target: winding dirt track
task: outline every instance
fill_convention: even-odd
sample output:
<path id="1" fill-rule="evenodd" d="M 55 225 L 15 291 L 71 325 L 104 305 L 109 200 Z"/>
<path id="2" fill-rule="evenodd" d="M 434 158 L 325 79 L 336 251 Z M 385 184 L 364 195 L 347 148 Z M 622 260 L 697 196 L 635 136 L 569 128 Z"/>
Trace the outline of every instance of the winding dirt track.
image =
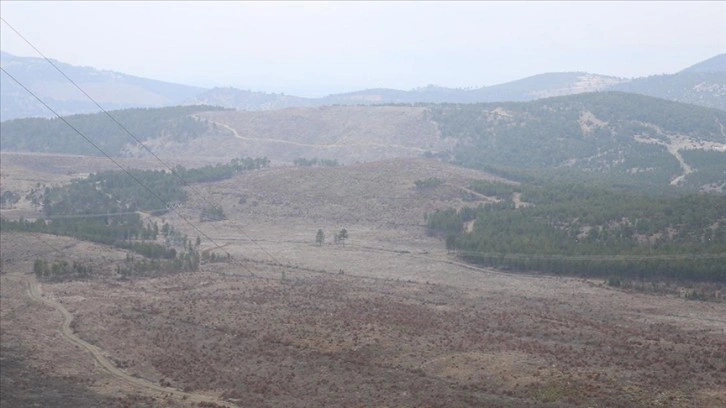
<path id="1" fill-rule="evenodd" d="M 406 146 L 394 144 L 385 144 L 369 142 L 365 143 L 347 144 L 314 144 L 298 142 L 288 140 L 268 138 L 260 138 L 246 137 L 241 135 L 232 127 L 222 122 L 215 121 L 208 119 L 202 119 L 195 115 L 190 115 L 198 120 L 204 120 L 222 127 L 233 133 L 234 137 L 243 140 L 271 143 L 285 144 L 298 146 L 319 148 L 324 149 L 357 146 L 370 146 L 399 149 L 403 150 L 414 151 L 420 153 L 426 152 L 426 149 L 409 146 Z"/>
<path id="2" fill-rule="evenodd" d="M 209 402 L 225 407 L 239 408 L 238 406 L 218 398 L 201 394 L 184 392 L 174 388 L 161 386 L 144 379 L 132 376 L 118 369 L 104 354 L 103 350 L 96 346 L 87 342 L 75 335 L 70 327 L 73 319 L 72 315 L 63 305 L 56 301 L 43 296 L 40 288 L 36 280 L 27 276 L 28 290 L 28 294 L 33 299 L 57 310 L 63 315 L 63 323 L 61 333 L 68 341 L 89 351 L 105 371 L 117 378 L 134 386 L 143 388 L 149 391 L 171 395 L 182 398 L 191 403 Z"/>

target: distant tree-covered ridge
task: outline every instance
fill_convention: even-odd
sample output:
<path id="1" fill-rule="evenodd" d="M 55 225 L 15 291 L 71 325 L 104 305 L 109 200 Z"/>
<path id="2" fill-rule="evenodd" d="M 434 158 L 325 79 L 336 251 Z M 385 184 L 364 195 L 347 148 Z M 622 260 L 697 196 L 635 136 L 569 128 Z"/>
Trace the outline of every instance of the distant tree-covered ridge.
<path id="1" fill-rule="evenodd" d="M 2 134 L 2 149 L 6 151 L 20 151 L 45 152 L 99 156 L 104 155 L 60 119 L 28 118 L 0 122 L 0 130 Z M 138 139 L 142 141 L 164 135 L 178 141 L 183 141 L 195 138 L 203 134 L 209 125 L 192 117 L 193 113 L 202 111 L 223 110 L 223 108 L 208 106 L 179 106 L 162 108 L 141 108 L 110 111 L 111 115 Z M 138 144 L 128 133 L 104 113 L 65 116 L 64 119 L 81 132 L 106 153 L 112 156 L 119 156 L 128 145 Z"/>
<path id="2" fill-rule="evenodd" d="M 726 119 L 726 111 L 706 108 L 639 95 L 616 92 L 602 92 L 551 98 L 523 103 L 429 105 L 430 119 L 437 124 L 442 136 L 457 141 L 451 153 L 455 162 L 471 167 L 490 170 L 495 167 L 506 167 L 512 169 L 569 171 L 573 174 L 600 174 L 614 182 L 644 186 L 667 186 L 672 183 L 691 189 L 698 189 L 705 185 L 726 185 Z M 680 154 L 690 172 L 679 161 L 676 151 Z"/>
<path id="3" fill-rule="evenodd" d="M 678 197 L 657 197 L 610 191 L 606 189 L 570 184 L 523 185 L 519 186 L 483 182 L 472 185 L 472 189 L 488 196 L 497 198 L 499 202 L 474 208 L 450 209 L 436 212 L 426 217 L 430 232 L 446 238 L 447 247 L 469 262 L 525 270 L 537 270 L 571 275 L 632 278 L 670 278 L 726 282 L 726 196 L 706 194 L 696 194 Z M 473 228 L 465 228 L 465 224 L 473 222 Z"/>

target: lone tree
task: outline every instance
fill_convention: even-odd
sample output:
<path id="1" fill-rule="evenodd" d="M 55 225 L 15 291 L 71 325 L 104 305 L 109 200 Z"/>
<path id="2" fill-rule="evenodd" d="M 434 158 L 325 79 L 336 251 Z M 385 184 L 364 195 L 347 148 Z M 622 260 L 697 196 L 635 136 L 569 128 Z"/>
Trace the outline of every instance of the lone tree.
<path id="1" fill-rule="evenodd" d="M 348 234 L 347 230 L 344 228 L 339 231 L 339 232 L 335 234 L 335 243 L 344 245 L 345 240 L 348 238 Z"/>
<path id="2" fill-rule="evenodd" d="M 324 242 L 324 233 L 322 229 L 319 229 L 317 232 L 316 236 L 315 241 L 318 246 L 321 246 Z"/>

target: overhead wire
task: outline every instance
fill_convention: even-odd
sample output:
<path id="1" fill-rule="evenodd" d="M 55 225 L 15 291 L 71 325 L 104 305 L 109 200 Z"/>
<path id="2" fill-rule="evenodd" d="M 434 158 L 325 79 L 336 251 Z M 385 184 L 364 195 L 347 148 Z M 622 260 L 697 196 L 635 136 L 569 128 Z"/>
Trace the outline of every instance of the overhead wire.
<path id="1" fill-rule="evenodd" d="M 205 195 L 200 192 L 186 180 L 168 164 L 162 160 L 159 156 L 150 149 L 125 126 L 112 115 L 62 70 L 50 59 L 43 54 L 40 50 L 27 39 L 16 29 L 4 19 L 0 17 L 2 21 L 56 70 L 90 100 L 107 116 L 149 153 L 185 185 L 188 185 L 193 192 L 207 204 L 212 204 Z M 274 261 L 278 262 L 276 258 L 263 247 L 258 244 L 258 247 L 269 257 Z M 257 242 L 242 230 L 239 232 L 252 242 Z"/>
<path id="2" fill-rule="evenodd" d="M 43 53 L 30 41 L 2 17 L 0 19 L 3 22 L 57 71 L 76 88 L 91 101 L 108 117 L 145 150 L 149 153 L 168 170 L 181 181 L 183 185 L 189 186 L 192 191 L 207 204 L 212 204 L 206 196 L 200 192 L 169 165 L 150 149 L 125 126 L 112 115 L 104 108 L 80 86 Z M 264 253 L 275 262 L 280 263 L 277 259 L 243 230 L 238 231 L 252 242 Z M 210 239 L 216 248 L 221 249 L 227 254 L 230 254 L 218 245 Z M 203 234 L 205 238 L 209 238 L 195 226 L 193 226 L 195 230 Z M 51 109 L 54 114 L 60 118 L 60 115 Z M 109 155 L 102 151 L 105 156 L 110 159 Z M 20 85 L 29 92 L 28 87 Z M 40 101 L 43 105 L 49 108 L 48 105 Z M 31 93 L 36 99 L 40 100 L 37 96 Z M 13 78 L 14 81 L 20 84 L 17 79 Z M 101 149 L 92 143 L 99 151 Z M 62 118 L 61 118 L 64 122 L 69 123 Z M 179 215 L 178 211 L 174 211 Z M 4 72 L 8 73 L 3 69 Z"/>
<path id="3" fill-rule="evenodd" d="M 135 182 L 145 189 L 162 203 L 166 205 L 167 203 L 152 189 L 135 176 L 127 169 L 103 150 L 95 143 L 58 113 L 33 92 L 2 67 L 0 69 L 4 73 L 55 115 L 68 126 L 78 134 L 130 177 Z M 230 254 L 225 250 L 213 239 L 182 214 L 176 210 L 176 208 L 171 207 L 172 211 L 196 231 L 210 241 L 216 248 L 221 249 L 227 254 Z"/>

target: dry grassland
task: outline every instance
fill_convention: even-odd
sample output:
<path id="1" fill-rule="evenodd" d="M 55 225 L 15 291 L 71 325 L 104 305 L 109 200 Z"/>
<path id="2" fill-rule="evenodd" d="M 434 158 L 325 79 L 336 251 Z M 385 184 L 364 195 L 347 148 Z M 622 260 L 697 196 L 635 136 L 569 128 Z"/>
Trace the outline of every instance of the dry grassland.
<path id="1" fill-rule="evenodd" d="M 726 304 L 615 290 L 593 280 L 499 272 L 462 265 L 444 251 L 441 240 L 425 235 L 422 214 L 443 208 L 487 201 L 462 189 L 471 180 L 492 176 L 423 160 L 390 161 L 335 168 L 273 168 L 238 176 L 231 180 L 198 186 L 181 213 L 195 220 L 208 201 L 222 204 L 229 220 L 199 224 L 203 231 L 233 256 L 230 262 L 203 265 L 201 272 L 125 280 L 113 276 L 114 265 L 125 257 L 125 252 L 60 237 L 44 237 L 68 259 L 89 263 L 103 273 L 89 281 L 40 284 L 46 297 L 59 301 L 74 317 L 72 328 L 79 337 L 103 350 L 116 366 L 132 377 L 190 392 L 220 397 L 241 407 L 559 407 L 568 406 L 615 407 L 717 407 L 726 405 Z M 62 398 L 63 391 L 89 400 L 76 406 L 200 406 L 119 381 L 97 366 L 89 354 L 72 346 L 60 336 L 61 315 L 29 299 L 25 285 L 35 257 L 56 258 L 35 236 L 2 232 L 2 399 L 10 403 L 37 395 Z M 413 181 L 436 176 L 445 182 L 434 191 L 416 191 Z M 351 236 L 346 245 L 333 245 L 331 233 L 345 227 Z M 193 236 L 197 235 L 175 215 L 167 215 L 164 220 Z M 313 245 L 318 227 L 329 237 L 323 246 Z M 204 238 L 203 248 L 213 250 L 215 244 Z"/>

